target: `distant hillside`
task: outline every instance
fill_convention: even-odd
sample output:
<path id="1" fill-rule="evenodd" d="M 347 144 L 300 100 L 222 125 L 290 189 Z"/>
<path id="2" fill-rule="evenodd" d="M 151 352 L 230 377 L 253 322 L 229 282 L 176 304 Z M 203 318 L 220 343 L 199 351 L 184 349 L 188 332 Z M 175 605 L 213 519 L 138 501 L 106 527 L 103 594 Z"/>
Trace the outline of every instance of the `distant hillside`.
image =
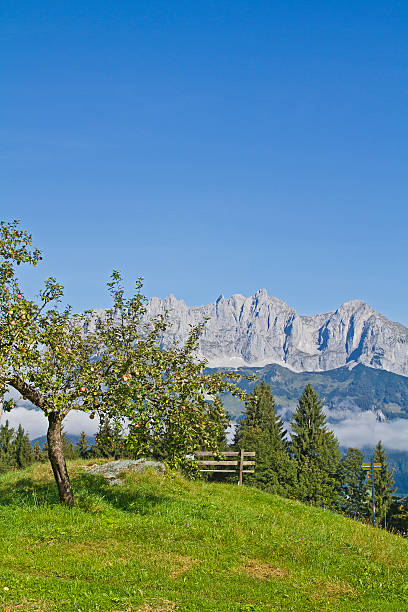
<path id="1" fill-rule="evenodd" d="M 254 374 L 269 384 L 280 411 L 284 413 L 294 409 L 301 394 L 307 383 L 311 382 L 323 403 L 332 410 L 339 410 L 339 416 L 344 409 L 359 411 L 368 410 L 381 410 L 385 417 L 391 419 L 396 417 L 408 419 L 408 378 L 388 371 L 375 369 L 359 364 L 351 369 L 344 367 L 322 372 L 305 372 L 297 373 L 276 364 L 272 364 L 262 367 L 245 367 L 233 369 L 235 371 L 250 375 Z M 233 418 L 239 419 L 243 407 L 241 402 L 225 396 L 225 404 Z M 241 385 L 246 391 L 251 391 L 256 383 L 243 381 Z M 228 371 L 232 368 L 213 368 L 206 371 Z"/>
<path id="2" fill-rule="evenodd" d="M 370 410 L 374 411 L 379 419 L 408 418 L 408 378 L 387 371 L 373 369 L 360 364 L 351 369 L 345 367 L 323 372 L 307 372 L 297 373 L 277 365 L 270 365 L 260 368 L 237 368 L 238 372 L 255 375 L 270 385 L 276 401 L 278 411 L 286 421 L 290 420 L 291 413 L 295 410 L 299 398 L 307 383 L 311 382 L 325 406 L 330 409 L 328 423 L 340 423 L 349 414 Z M 394 469 L 394 476 L 397 489 L 396 494 L 401 496 L 408 494 L 408 441 L 407 451 L 385 448 L 390 466 Z M 223 395 L 223 404 L 233 420 L 239 421 L 244 407 L 243 403 L 228 395 Z M 370 459 L 373 449 L 360 445 L 366 460 Z M 240 386 L 251 392 L 256 383 L 245 381 Z M 229 368 L 216 368 L 217 371 L 227 371 Z M 341 448 L 343 453 L 348 449 Z M 374 446 L 378 440 L 373 440 Z"/>
<path id="3" fill-rule="evenodd" d="M 42 449 L 47 440 L 47 436 L 45 435 L 44 435 L 31 440 L 31 444 L 34 445 L 37 441 Z M 80 438 L 80 436 L 79 435 L 69 434 L 65 434 L 65 437 L 72 442 L 75 446 L 78 442 Z M 87 435 L 86 437 L 89 445 L 94 445 L 95 443 L 95 437 L 93 436 L 89 436 Z"/>

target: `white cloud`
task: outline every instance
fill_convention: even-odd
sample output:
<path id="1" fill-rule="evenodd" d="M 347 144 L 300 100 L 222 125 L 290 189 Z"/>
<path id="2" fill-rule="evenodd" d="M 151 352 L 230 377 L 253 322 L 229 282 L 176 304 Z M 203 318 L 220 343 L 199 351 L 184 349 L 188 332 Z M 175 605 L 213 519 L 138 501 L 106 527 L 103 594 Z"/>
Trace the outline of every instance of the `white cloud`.
<path id="1" fill-rule="evenodd" d="M 20 423 L 28 434 L 30 439 L 34 439 L 41 436 L 45 435 L 47 431 L 48 422 L 43 412 L 39 410 L 29 409 L 20 406 L 7 413 L 2 414 L 1 425 L 4 425 L 7 419 L 11 427 L 16 428 Z M 97 431 L 99 423 L 97 415 L 94 420 L 90 419 L 88 414 L 81 411 L 72 410 L 63 421 L 64 431 L 69 434 L 79 435 L 83 430 L 87 436 L 94 435 Z"/>
<path id="2" fill-rule="evenodd" d="M 353 410 L 343 410 L 342 419 L 338 421 L 339 413 L 325 408 L 327 419 L 327 427 L 334 432 L 341 446 L 361 448 L 365 446 L 375 446 L 380 439 L 384 447 L 393 450 L 408 451 L 408 419 L 396 419 L 383 422 L 377 421 L 375 413 L 371 411 L 357 412 Z M 4 413 L 1 420 L 2 425 L 8 420 L 11 427 L 16 428 L 20 423 L 32 440 L 47 433 L 47 419 L 41 411 L 27 408 L 20 405 L 8 413 Z M 94 435 L 97 431 L 99 423 L 98 417 L 91 421 L 88 414 L 81 411 L 72 410 L 62 423 L 67 434 L 79 435 L 83 430 L 87 436 Z M 232 442 L 236 425 L 233 422 L 227 432 L 227 441 Z M 285 419 L 284 425 L 290 435 L 289 422 Z M 335 421 L 330 420 L 335 417 Z"/>
<path id="3" fill-rule="evenodd" d="M 349 411 L 345 414 L 343 419 L 339 420 L 337 414 L 335 421 L 330 420 L 330 415 L 329 411 L 325 410 L 326 414 L 329 412 L 326 424 L 328 430 L 333 431 L 340 445 L 346 447 L 362 448 L 367 446 L 374 447 L 380 439 L 384 447 L 391 450 L 408 451 L 408 419 L 394 419 L 381 422 L 377 421 L 376 414 L 371 411 L 366 411 L 357 413 Z M 285 430 L 290 434 L 290 425 L 288 421 L 284 421 Z"/>
<path id="4" fill-rule="evenodd" d="M 236 428 L 236 424 L 235 422 L 231 422 L 230 426 L 226 429 L 226 437 L 228 444 L 232 444 L 234 440 L 234 437 Z"/>
<path id="5" fill-rule="evenodd" d="M 67 416 L 63 422 L 64 430 L 68 433 L 78 435 L 83 431 L 84 431 L 86 435 L 93 435 L 97 432 L 99 424 L 99 419 L 96 415 L 94 421 L 90 419 L 88 414 L 82 411 L 72 410 Z"/>
<path id="6" fill-rule="evenodd" d="M 383 422 L 377 421 L 374 413 L 370 411 L 366 411 L 359 414 L 353 415 L 339 422 L 329 424 L 329 428 L 333 430 L 341 446 L 362 448 L 364 446 L 369 446 L 374 447 L 380 439 L 384 447 L 388 449 L 403 451 L 408 451 L 408 420 L 400 418 Z"/>

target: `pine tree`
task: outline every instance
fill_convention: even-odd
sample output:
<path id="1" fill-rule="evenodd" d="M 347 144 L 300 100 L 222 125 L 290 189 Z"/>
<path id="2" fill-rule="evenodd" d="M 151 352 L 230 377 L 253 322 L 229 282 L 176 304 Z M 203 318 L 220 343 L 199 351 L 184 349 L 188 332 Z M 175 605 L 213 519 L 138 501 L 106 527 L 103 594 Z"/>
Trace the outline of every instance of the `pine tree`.
<path id="1" fill-rule="evenodd" d="M 348 448 L 346 453 L 341 460 L 339 468 L 339 474 L 341 485 L 341 509 L 350 516 L 357 517 L 368 516 L 368 492 L 365 477 L 367 476 L 361 467 L 364 457 L 363 453 L 359 449 L 353 448 Z"/>
<path id="2" fill-rule="evenodd" d="M 408 496 L 401 498 L 393 495 L 393 499 L 389 510 L 387 516 L 387 529 L 393 532 L 397 532 L 404 536 L 407 536 L 408 530 Z"/>
<path id="3" fill-rule="evenodd" d="M 255 473 L 244 477 L 246 484 L 253 485 L 271 492 L 283 495 L 290 495 L 296 479 L 296 466 L 289 454 L 288 442 L 285 437 L 286 433 L 282 420 L 276 414 L 274 397 L 269 386 L 263 381 L 255 387 L 253 393 L 246 402 L 246 406 L 243 418 L 239 423 L 235 432 L 234 447 L 238 449 L 243 449 L 249 451 L 255 451 Z"/>
<path id="4" fill-rule="evenodd" d="M 15 430 L 9 426 L 9 422 L 7 419 L 5 425 L 0 426 L 0 472 L 4 472 L 10 469 L 15 466 L 15 463 L 13 449 L 13 439 L 15 434 Z"/>
<path id="5" fill-rule="evenodd" d="M 12 443 L 12 451 L 14 456 L 14 460 L 16 467 L 20 469 L 24 468 L 33 463 L 34 457 L 33 450 L 27 434 L 25 432 L 23 428 L 20 423 L 15 436 Z"/>
<path id="6" fill-rule="evenodd" d="M 298 480 L 296 496 L 301 500 L 329 507 L 337 508 L 339 504 L 339 490 L 340 486 L 338 472 L 339 467 L 340 453 L 337 440 L 332 432 L 326 429 L 326 418 L 323 412 L 323 408 L 317 394 L 310 383 L 305 388 L 291 421 L 292 437 L 291 447 L 293 455 L 298 463 Z"/>
<path id="7" fill-rule="evenodd" d="M 104 420 L 101 420 L 97 434 L 95 437 L 97 448 L 102 457 L 118 459 L 122 457 L 124 453 L 124 442 L 122 434 L 122 429 L 119 424 L 110 422 L 106 417 Z"/>
<path id="8" fill-rule="evenodd" d="M 90 450 L 90 446 L 86 437 L 85 433 L 82 431 L 79 439 L 76 446 L 76 450 L 80 458 L 85 459 L 89 457 Z"/>
<path id="9" fill-rule="evenodd" d="M 396 489 L 392 470 L 387 462 L 386 454 L 381 442 L 379 440 L 374 452 L 374 463 L 381 463 L 382 467 L 380 471 L 375 471 L 374 481 L 376 516 L 378 519 L 378 523 L 386 528 L 387 514 L 391 506 L 393 498 L 393 493 Z"/>
<path id="10" fill-rule="evenodd" d="M 73 443 L 71 439 L 69 438 L 68 437 L 65 431 L 62 431 L 62 439 L 63 443 L 64 455 L 66 459 L 74 459 L 77 457 L 77 453 Z"/>
<path id="11" fill-rule="evenodd" d="M 47 460 L 47 455 L 41 447 L 38 441 L 36 441 L 33 447 L 33 453 L 34 461 L 37 462 L 42 462 Z"/>

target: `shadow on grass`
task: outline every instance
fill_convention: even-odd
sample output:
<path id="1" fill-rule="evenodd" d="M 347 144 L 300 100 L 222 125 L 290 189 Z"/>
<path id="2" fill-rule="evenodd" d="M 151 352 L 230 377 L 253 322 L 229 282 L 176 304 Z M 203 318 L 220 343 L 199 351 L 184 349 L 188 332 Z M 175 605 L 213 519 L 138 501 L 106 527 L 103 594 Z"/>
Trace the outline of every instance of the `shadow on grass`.
<path id="1" fill-rule="evenodd" d="M 147 514 L 152 513 L 157 505 L 173 501 L 172 496 L 153 493 L 146 489 L 131 491 L 125 486 L 113 485 L 107 483 L 103 476 L 87 474 L 81 474 L 70 479 L 78 505 L 86 510 L 88 505 L 85 500 L 93 499 L 95 508 L 95 500 L 99 501 L 101 506 L 108 506 L 132 513 Z M 26 477 L 22 477 L 16 481 L 3 484 L 0 489 L 0 505 L 5 506 L 34 507 L 60 505 L 57 487 L 54 482 L 42 483 L 37 483 Z"/>
<path id="2" fill-rule="evenodd" d="M 142 488 L 131 491 L 127 486 L 114 485 L 107 483 L 103 476 L 97 476 L 89 474 L 82 474 L 73 478 L 72 483 L 75 493 L 78 497 L 94 495 L 103 498 L 104 502 L 115 508 L 134 513 L 145 514 L 150 514 L 153 510 L 155 506 L 165 503 L 167 504 L 172 501 L 171 495 L 153 493 L 146 488 Z"/>
<path id="3" fill-rule="evenodd" d="M 47 483 L 36 483 L 26 477 L 22 477 L 16 481 L 8 483 L 3 483 L 0 489 L 0 505 L 7 506 L 37 506 L 45 504 L 53 504 L 59 502 L 58 492 L 55 484 Z"/>

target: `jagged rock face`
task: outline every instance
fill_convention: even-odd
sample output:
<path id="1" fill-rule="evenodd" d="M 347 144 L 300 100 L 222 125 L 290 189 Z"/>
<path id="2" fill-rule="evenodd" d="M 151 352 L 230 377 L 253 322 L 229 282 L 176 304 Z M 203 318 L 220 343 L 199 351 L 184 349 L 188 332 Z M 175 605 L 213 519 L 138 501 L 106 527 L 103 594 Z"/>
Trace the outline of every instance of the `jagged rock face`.
<path id="1" fill-rule="evenodd" d="M 149 318 L 168 310 L 172 325 L 166 332 L 162 341 L 164 348 L 168 348 L 174 341 L 185 342 L 191 326 L 209 317 L 199 344 L 199 356 L 207 358 L 209 367 L 222 367 L 259 366 L 276 363 L 297 371 L 322 371 L 359 363 L 375 368 L 383 369 L 408 376 L 408 329 L 400 324 L 389 321 L 362 301 L 354 300 L 345 303 L 335 311 L 311 316 L 299 316 L 296 311 L 281 300 L 267 295 L 266 290 L 261 290 L 251 297 L 236 294 L 229 298 L 220 297 L 210 305 L 188 307 L 183 300 L 177 300 L 172 294 L 164 299 L 152 298 L 148 304 L 146 317 Z"/>

